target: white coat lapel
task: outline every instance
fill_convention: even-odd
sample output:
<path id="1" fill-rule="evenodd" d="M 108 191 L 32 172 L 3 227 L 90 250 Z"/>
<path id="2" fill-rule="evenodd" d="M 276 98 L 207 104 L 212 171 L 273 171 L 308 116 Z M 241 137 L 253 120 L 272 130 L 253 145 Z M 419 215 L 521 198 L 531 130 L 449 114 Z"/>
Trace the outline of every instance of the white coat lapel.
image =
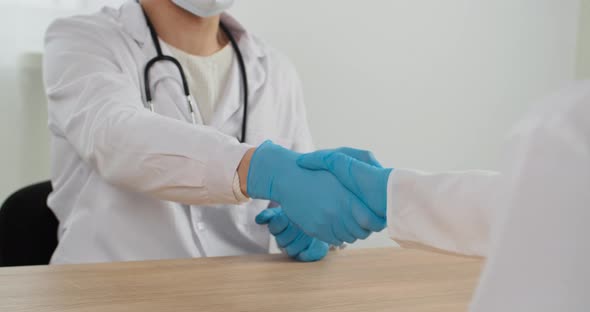
<path id="1" fill-rule="evenodd" d="M 264 67 L 264 59 L 266 54 L 258 44 L 234 18 L 227 14 L 222 14 L 222 21 L 228 28 L 236 40 L 241 51 L 245 65 L 249 91 L 248 102 L 250 108 L 255 105 L 254 100 L 257 93 L 264 84 L 266 79 L 266 71 Z M 236 52 L 234 54 L 234 61 L 232 65 L 232 71 L 226 85 L 225 90 L 218 103 L 213 117 L 211 121 L 211 126 L 219 129 L 223 129 L 226 123 L 236 114 L 243 114 L 244 91 L 242 76 Z"/>

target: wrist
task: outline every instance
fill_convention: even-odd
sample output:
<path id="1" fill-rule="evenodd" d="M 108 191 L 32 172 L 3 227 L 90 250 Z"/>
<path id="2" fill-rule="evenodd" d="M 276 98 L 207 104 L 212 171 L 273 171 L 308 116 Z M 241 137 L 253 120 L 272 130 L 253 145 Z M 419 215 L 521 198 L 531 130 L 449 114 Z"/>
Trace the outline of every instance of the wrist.
<path id="1" fill-rule="evenodd" d="M 238 175 L 240 183 L 240 189 L 242 193 L 246 196 L 249 196 L 247 190 L 247 184 L 250 165 L 251 160 L 254 153 L 256 149 L 252 148 L 253 149 L 248 150 L 241 160 L 237 170 Z"/>

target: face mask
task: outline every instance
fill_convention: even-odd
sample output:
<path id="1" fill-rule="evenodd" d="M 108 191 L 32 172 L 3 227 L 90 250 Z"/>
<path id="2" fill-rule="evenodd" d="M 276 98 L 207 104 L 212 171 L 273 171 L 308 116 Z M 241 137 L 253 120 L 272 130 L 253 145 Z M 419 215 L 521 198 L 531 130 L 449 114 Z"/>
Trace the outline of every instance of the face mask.
<path id="1" fill-rule="evenodd" d="M 232 6 L 235 0 L 172 0 L 176 5 L 198 16 L 203 17 L 209 17 L 221 14 L 223 12 Z"/>

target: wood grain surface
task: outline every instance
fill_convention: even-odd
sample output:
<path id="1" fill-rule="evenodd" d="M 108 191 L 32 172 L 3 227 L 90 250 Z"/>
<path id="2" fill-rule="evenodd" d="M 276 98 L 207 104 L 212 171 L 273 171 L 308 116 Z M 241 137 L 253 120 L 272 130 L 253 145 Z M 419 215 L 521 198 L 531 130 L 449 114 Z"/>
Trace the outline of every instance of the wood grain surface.
<path id="1" fill-rule="evenodd" d="M 0 311 L 61 311 L 210 311 L 214 312 L 243 311 L 277 312 L 304 311 L 399 311 L 426 312 L 466 311 L 482 265 L 480 260 L 456 257 L 420 251 L 390 248 L 382 249 L 348 250 L 332 252 L 324 261 L 309 264 L 293 262 L 281 255 L 274 255 L 100 264 L 10 268 L 0 268 Z"/>

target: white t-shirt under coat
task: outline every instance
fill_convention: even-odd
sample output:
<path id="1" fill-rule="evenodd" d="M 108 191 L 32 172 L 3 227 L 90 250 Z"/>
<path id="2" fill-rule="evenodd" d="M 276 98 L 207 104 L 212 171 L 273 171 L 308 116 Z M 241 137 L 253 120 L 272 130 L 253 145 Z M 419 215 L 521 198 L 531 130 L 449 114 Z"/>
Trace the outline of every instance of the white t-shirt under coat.
<path id="1" fill-rule="evenodd" d="M 205 125 L 209 125 L 212 117 L 215 111 L 216 105 L 223 95 L 230 73 L 234 56 L 234 52 L 230 43 L 217 52 L 209 56 L 203 56 L 193 55 L 178 49 L 168 44 L 162 43 L 166 45 L 172 56 L 176 58 L 182 66 L 186 77 L 190 92 L 196 102 L 196 106 Z"/>

